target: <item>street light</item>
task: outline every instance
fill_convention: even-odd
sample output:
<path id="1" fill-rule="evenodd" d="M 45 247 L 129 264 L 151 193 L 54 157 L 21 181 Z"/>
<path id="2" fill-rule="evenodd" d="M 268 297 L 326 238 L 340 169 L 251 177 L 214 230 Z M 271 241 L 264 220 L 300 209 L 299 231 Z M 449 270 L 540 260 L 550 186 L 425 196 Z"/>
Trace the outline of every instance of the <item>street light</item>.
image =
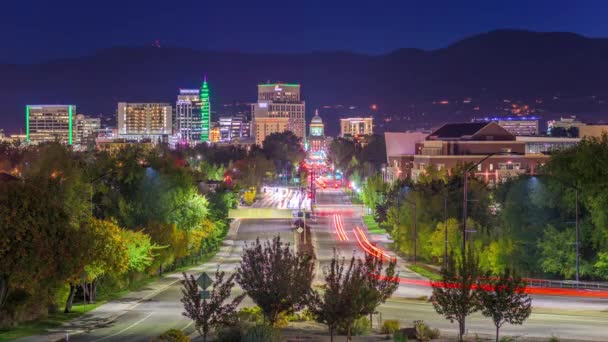
<path id="1" fill-rule="evenodd" d="M 416 202 L 403 198 L 408 203 L 412 205 L 414 213 L 414 219 L 413 217 L 414 223 L 414 258 L 413 260 L 414 266 L 417 262 L 417 207 Z"/>
<path id="2" fill-rule="evenodd" d="M 466 257 L 466 249 L 467 233 L 470 231 L 467 231 L 468 199 L 468 174 L 475 168 L 486 160 L 495 155 L 506 154 L 502 152 L 496 152 L 488 154 L 480 160 L 471 166 L 465 169 L 463 173 L 463 227 L 462 232 L 463 236 L 462 243 L 462 260 L 463 264 Z M 447 223 L 446 225 L 446 235 L 447 233 Z"/>

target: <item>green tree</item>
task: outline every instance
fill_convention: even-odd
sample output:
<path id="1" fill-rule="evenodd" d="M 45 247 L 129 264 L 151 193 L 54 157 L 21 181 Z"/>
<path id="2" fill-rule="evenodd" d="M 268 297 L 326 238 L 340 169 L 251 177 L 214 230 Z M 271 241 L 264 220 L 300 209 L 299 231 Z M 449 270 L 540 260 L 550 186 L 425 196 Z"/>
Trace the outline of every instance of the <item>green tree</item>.
<path id="1" fill-rule="evenodd" d="M 575 272 L 575 249 L 573 245 L 575 238 L 574 230 L 571 228 L 561 231 L 552 226 L 547 226 L 544 232 L 543 237 L 538 243 L 541 257 L 539 261 L 541 269 L 545 272 L 563 276 L 568 279 L 574 276 Z"/>
<path id="2" fill-rule="evenodd" d="M 433 306 L 437 312 L 442 315 L 451 322 L 455 321 L 459 323 L 459 341 L 463 341 L 463 336 L 465 332 L 466 317 L 479 310 L 478 294 L 474 288 L 478 281 L 480 274 L 479 262 L 471 247 L 467 251 L 467 256 L 464 262 L 459 265 L 456 264 L 453 253 L 448 259 L 447 267 L 442 268 L 441 273 L 442 281 L 432 283 L 433 290 L 432 301 Z"/>
<path id="3" fill-rule="evenodd" d="M 302 308 L 310 294 L 314 270 L 314 262 L 310 256 L 301 254 L 294 254 L 288 244 L 283 244 L 278 236 L 271 241 L 261 242 L 258 238 L 253 245 L 247 245 L 243 253 L 243 257 L 237 270 L 237 282 L 245 292 L 262 310 L 266 319 L 274 326 L 281 313 L 289 314 Z"/>
<path id="4" fill-rule="evenodd" d="M 521 325 L 531 315 L 532 299 L 525 291 L 526 287 L 526 282 L 519 276 L 513 273 L 510 269 L 507 269 L 496 277 L 489 273 L 479 282 L 476 290 L 480 303 L 482 314 L 486 317 L 491 318 L 496 328 L 496 342 L 499 342 L 499 330 L 505 323 Z"/>

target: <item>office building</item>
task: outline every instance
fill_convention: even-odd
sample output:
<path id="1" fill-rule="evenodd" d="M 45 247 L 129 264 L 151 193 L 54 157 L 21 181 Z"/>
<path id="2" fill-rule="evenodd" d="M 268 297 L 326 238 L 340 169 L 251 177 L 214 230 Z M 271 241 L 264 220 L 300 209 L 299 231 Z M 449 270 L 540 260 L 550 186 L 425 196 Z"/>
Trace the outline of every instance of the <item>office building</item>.
<path id="1" fill-rule="evenodd" d="M 516 136 L 539 136 L 539 117 L 529 116 L 531 117 L 493 117 L 477 118 L 473 119 L 473 122 L 496 122 L 500 126 L 504 128 L 509 132 Z"/>
<path id="2" fill-rule="evenodd" d="M 170 104 L 166 103 L 132 103 L 120 102 L 118 105 L 117 117 L 118 115 L 118 137 L 138 140 L 148 138 L 158 139 L 162 136 L 167 136 L 172 134 L 172 108 Z"/>
<path id="3" fill-rule="evenodd" d="M 220 141 L 220 129 L 219 124 L 218 126 L 214 126 L 210 129 L 209 136 L 209 142 L 214 143 L 219 143 Z"/>
<path id="4" fill-rule="evenodd" d="M 255 117 L 255 144 L 262 146 L 264 141 L 267 136 L 273 133 L 278 133 L 283 132 L 289 130 L 289 118 L 285 117 Z"/>
<path id="5" fill-rule="evenodd" d="M 76 106 L 72 105 L 26 105 L 26 142 L 30 144 L 37 144 L 45 142 L 51 142 L 56 141 L 65 144 L 73 145 L 75 139 L 74 132 L 74 118 L 76 114 Z"/>
<path id="6" fill-rule="evenodd" d="M 201 140 L 201 128 L 202 123 L 201 118 L 202 103 L 200 97 L 200 89 L 180 89 L 176 103 L 174 127 L 174 132 L 181 143 L 193 143 Z"/>
<path id="7" fill-rule="evenodd" d="M 94 144 L 99 131 L 101 128 L 101 119 L 97 118 L 89 117 L 82 114 L 78 114 L 75 119 L 76 135 L 75 142 L 76 144 L 85 145 Z"/>
<path id="8" fill-rule="evenodd" d="M 235 115 L 237 116 L 221 117 L 219 118 L 220 142 L 227 143 L 234 142 L 238 142 L 249 139 L 250 135 L 250 124 L 243 115 Z"/>
<path id="9" fill-rule="evenodd" d="M 207 83 L 206 74 L 200 91 L 201 113 L 201 123 L 200 142 L 208 142 L 209 138 L 211 121 L 211 112 L 210 95 L 209 88 Z"/>
<path id="10" fill-rule="evenodd" d="M 411 162 L 411 179 L 416 181 L 431 167 L 439 170 L 444 169 L 450 171 L 457 167 L 468 164 L 474 164 L 483 160 L 471 173 L 487 183 L 492 184 L 504 183 L 509 178 L 525 174 L 534 175 L 538 167 L 546 162 L 550 156 L 540 153 L 526 153 L 526 142 L 517 140 L 514 135 L 494 122 L 475 122 L 473 123 L 462 123 L 446 124 L 437 129 L 416 145 Z M 489 154 L 495 154 L 485 159 Z"/>
<path id="11" fill-rule="evenodd" d="M 256 135 L 255 139 L 256 143 L 263 141 L 267 135 L 257 136 L 266 132 L 274 131 L 278 126 L 282 126 L 283 119 L 287 119 L 287 126 L 284 130 L 292 131 L 295 135 L 303 139 L 305 138 L 305 102 L 301 100 L 300 84 L 288 84 L 279 83 L 275 84 L 262 84 L 258 85 L 258 102 L 252 105 L 252 113 L 253 131 Z M 268 123 L 271 127 L 257 127 Z"/>
<path id="12" fill-rule="evenodd" d="M 356 118 L 344 118 L 340 119 L 340 137 L 351 137 L 366 136 L 373 135 L 373 117 L 358 117 Z"/>
<path id="13" fill-rule="evenodd" d="M 319 115 L 318 110 L 316 110 L 315 115 L 312 119 L 309 128 L 308 147 L 310 151 L 315 152 L 322 151 L 326 149 L 326 138 L 324 132 L 324 124 L 321 117 Z"/>

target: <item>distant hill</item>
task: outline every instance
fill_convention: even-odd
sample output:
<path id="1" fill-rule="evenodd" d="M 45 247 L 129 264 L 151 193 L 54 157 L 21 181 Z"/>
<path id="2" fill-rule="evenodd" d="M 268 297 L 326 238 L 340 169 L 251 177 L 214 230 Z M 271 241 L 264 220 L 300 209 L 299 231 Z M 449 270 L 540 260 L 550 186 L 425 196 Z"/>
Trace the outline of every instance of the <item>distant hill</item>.
<path id="1" fill-rule="evenodd" d="M 544 102 L 538 106 L 548 111 L 598 113 L 598 118 L 608 111 L 602 101 L 585 101 L 592 96 L 608 98 L 608 40 L 588 38 L 570 33 L 546 33 L 512 30 L 498 30 L 470 37 L 439 50 L 400 49 L 385 55 L 372 56 L 343 52 L 318 52 L 306 54 L 249 54 L 234 52 L 205 51 L 182 48 L 113 48 L 102 50 L 90 56 L 57 60 L 35 65 L 0 65 L 0 126 L 13 131 L 23 127 L 25 103 L 72 103 L 78 105 L 78 112 L 88 114 L 114 114 L 118 101 L 138 101 L 174 102 L 178 88 L 198 87 L 205 72 L 210 83 L 213 109 L 221 113 L 220 103 L 253 102 L 256 98 L 256 83 L 268 81 L 301 82 L 309 118 L 315 107 L 323 105 L 359 106 L 362 114 L 369 114 L 369 105 L 375 102 L 383 113 L 410 113 L 414 115 L 413 124 L 445 120 L 465 120 L 472 115 L 489 113 L 502 99 L 515 98 L 527 101 L 555 96 L 574 101 Z M 450 106 L 436 111 L 430 103 L 439 99 L 459 99 L 470 97 L 483 107 L 477 113 L 465 106 Z M 338 109 L 333 115 L 341 115 Z"/>

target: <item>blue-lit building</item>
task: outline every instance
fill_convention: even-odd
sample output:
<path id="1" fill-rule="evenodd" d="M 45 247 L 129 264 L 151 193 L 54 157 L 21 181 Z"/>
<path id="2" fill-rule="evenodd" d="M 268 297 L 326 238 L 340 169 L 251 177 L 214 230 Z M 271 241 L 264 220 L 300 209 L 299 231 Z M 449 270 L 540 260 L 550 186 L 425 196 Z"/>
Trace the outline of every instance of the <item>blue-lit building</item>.
<path id="1" fill-rule="evenodd" d="M 476 122 L 496 122 L 500 126 L 506 129 L 507 131 L 516 136 L 539 136 L 539 123 L 540 117 L 529 116 L 527 117 L 491 117 L 475 118 L 471 121 Z"/>

